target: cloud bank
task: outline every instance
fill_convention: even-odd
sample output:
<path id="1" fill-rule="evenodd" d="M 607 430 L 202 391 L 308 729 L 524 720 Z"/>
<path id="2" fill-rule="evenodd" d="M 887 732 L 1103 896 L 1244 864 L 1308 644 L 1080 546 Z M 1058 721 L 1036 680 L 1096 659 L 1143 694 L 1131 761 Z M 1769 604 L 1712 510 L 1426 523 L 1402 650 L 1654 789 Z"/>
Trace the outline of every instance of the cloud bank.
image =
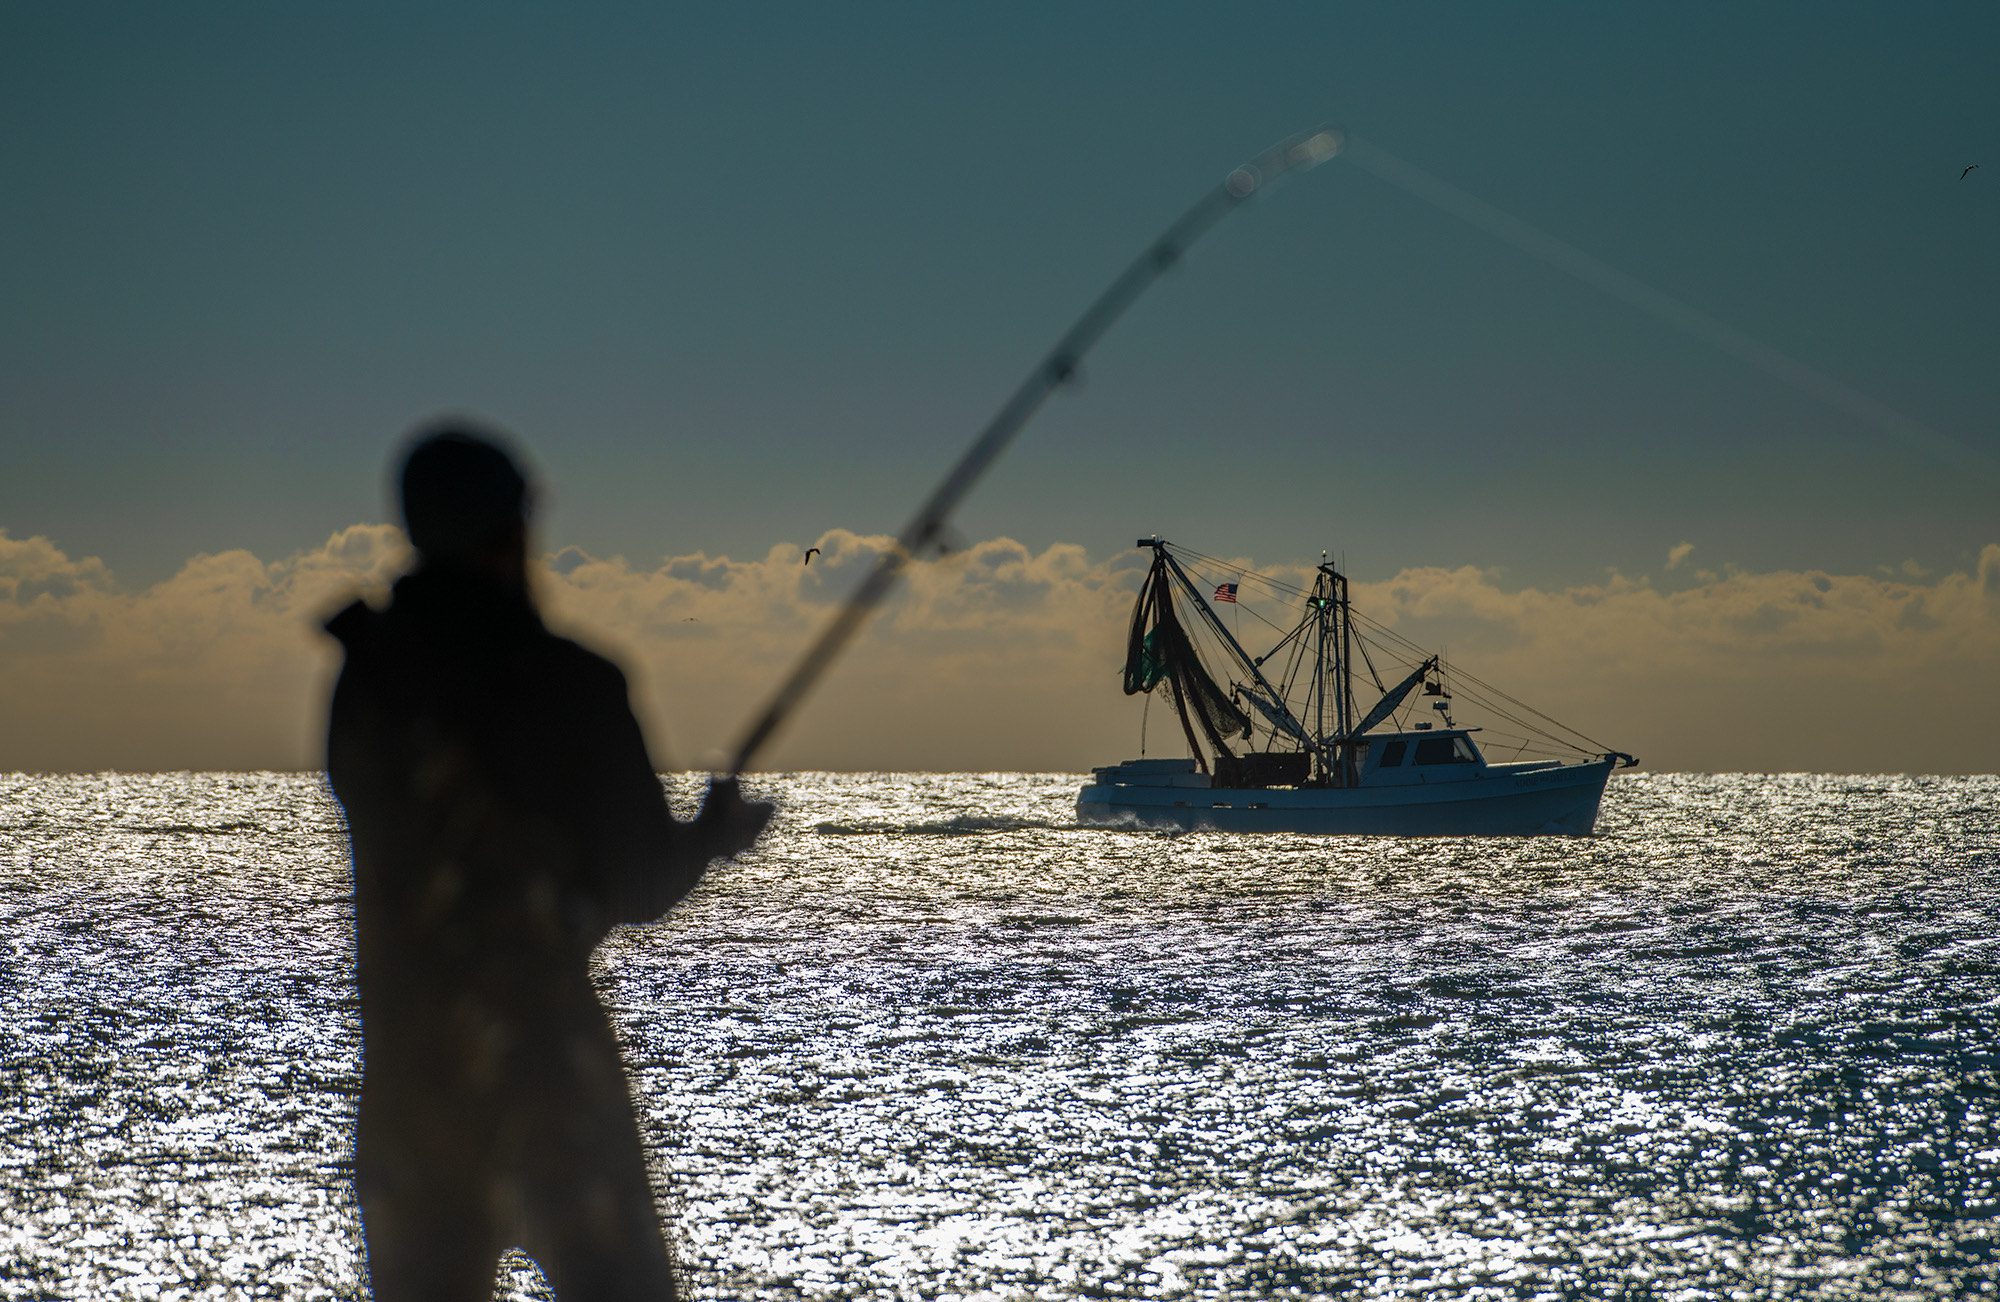
<path id="1" fill-rule="evenodd" d="M 1352 588 L 1356 608 L 1589 734 L 1663 769 L 1991 772 L 2000 722 L 2000 542 L 1964 570 L 1937 575 L 1887 567 L 1879 574 L 1681 570 L 1690 545 L 1677 546 L 1661 576 L 1619 576 L 1564 589 L 1516 588 L 1475 567 L 1414 569 Z M 74 559 L 46 538 L 0 538 L 0 770 L 316 768 L 325 695 L 338 658 L 316 623 L 353 594 L 381 595 L 409 558 L 399 530 L 364 523 L 340 531 L 312 550 L 269 562 L 242 551 L 193 557 L 164 583 L 129 591 L 95 558 Z M 1080 769 L 1137 753 L 1141 706 L 1118 691 L 1125 621 L 1146 557 L 1134 550 L 1099 559 L 1068 543 L 1039 550 L 999 537 L 911 569 L 908 580 L 762 761 L 771 768 Z M 889 540 L 837 530 L 745 560 L 697 553 L 646 566 L 566 548 L 546 556 L 535 581 L 550 622 L 622 661 L 662 766 L 697 766 L 727 751 L 767 693 Z M 1163 717 L 1151 721 L 1153 752 L 1170 753 L 1176 733 Z M 1307 574 L 1244 559 L 1241 566 L 1305 582 Z"/>

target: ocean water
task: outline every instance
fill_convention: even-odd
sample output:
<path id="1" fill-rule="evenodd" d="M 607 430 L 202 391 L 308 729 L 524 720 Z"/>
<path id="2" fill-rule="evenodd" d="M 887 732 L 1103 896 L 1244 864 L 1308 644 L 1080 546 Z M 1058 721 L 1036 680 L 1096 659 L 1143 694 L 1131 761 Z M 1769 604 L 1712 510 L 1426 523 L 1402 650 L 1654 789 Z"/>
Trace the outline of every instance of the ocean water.
<path id="1" fill-rule="evenodd" d="M 1630 775 L 1613 780 L 1596 838 L 1487 841 L 1259 838 L 1079 830 L 1072 814 L 1077 775 L 800 775 L 752 783 L 783 809 L 764 850 L 714 876 L 664 924 L 616 933 L 599 952 L 600 990 L 618 1017 L 662 1204 L 697 1298 L 920 1298 L 1955 1299 L 2000 1293 L 2000 778 Z M 313 775 L 0 776 L 0 1299 L 360 1298 L 365 1292 L 349 1161 L 359 1050 L 347 864 L 336 808 Z M 495 1280 L 504 1297 L 548 1296 L 526 1259 L 509 1258 Z"/>

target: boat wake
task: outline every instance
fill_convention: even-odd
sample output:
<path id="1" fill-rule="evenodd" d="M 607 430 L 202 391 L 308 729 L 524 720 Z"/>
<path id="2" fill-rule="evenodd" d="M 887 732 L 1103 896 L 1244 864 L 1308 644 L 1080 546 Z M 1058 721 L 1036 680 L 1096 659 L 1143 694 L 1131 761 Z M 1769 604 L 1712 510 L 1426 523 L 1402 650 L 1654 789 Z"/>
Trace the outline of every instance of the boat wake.
<path id="1" fill-rule="evenodd" d="M 1011 816 L 957 815 L 946 819 L 916 822 L 872 821 L 861 822 L 827 821 L 816 824 L 814 830 L 820 835 L 841 837 L 882 836 L 952 837 L 1002 834 L 1025 831 L 1075 831 L 1079 825 L 1073 821 L 1057 823 L 1041 819 Z"/>

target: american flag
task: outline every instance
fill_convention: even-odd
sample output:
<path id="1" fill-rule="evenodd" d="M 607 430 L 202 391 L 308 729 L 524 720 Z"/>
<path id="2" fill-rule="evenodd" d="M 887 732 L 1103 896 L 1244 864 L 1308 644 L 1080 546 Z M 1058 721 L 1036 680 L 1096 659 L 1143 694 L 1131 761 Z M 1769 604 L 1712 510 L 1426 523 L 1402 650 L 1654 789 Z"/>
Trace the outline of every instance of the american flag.
<path id="1" fill-rule="evenodd" d="M 1237 604 L 1237 584 L 1232 582 L 1218 585 L 1215 590 L 1213 600 L 1218 603 Z"/>

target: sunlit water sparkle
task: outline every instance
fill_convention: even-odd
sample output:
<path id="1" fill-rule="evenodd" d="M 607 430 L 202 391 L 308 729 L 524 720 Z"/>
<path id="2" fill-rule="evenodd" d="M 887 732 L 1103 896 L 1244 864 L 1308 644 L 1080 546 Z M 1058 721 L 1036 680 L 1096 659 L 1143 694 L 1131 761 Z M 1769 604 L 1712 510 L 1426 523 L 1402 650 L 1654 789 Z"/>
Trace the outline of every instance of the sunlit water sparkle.
<path id="1" fill-rule="evenodd" d="M 600 951 L 601 990 L 617 1014 L 670 1229 L 697 1298 L 1964 1298 L 2000 1291 L 2000 779 L 1639 775 L 1614 781 L 1594 839 L 1406 841 L 1105 832 L 1074 825 L 1075 775 L 813 775 L 758 782 L 784 809 L 763 851 L 715 876 L 663 925 L 617 933 Z M 347 866 L 337 813 L 315 775 L 0 776 L 0 1298 L 360 1298 L 363 1266 L 348 1164 L 359 1052 Z M 546 1297 L 534 1271 L 516 1258 L 500 1274 L 502 1296 Z"/>

